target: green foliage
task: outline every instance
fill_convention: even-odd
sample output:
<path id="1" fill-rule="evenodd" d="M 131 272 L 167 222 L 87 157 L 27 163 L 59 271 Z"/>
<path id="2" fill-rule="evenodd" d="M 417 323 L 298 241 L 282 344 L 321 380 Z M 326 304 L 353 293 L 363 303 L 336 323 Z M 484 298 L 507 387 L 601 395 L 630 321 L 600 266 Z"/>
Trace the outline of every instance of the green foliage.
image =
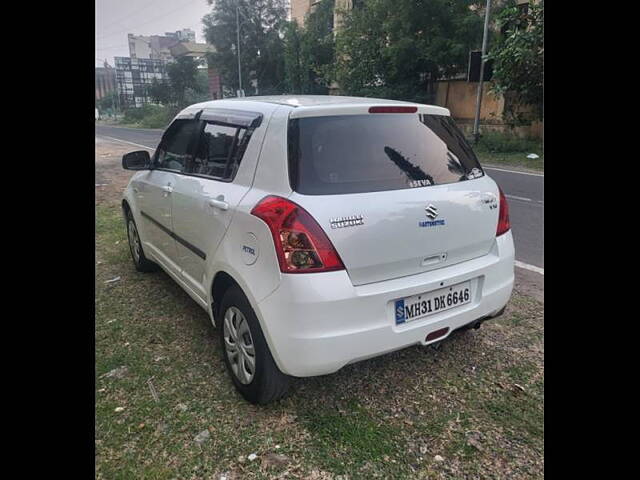
<path id="1" fill-rule="evenodd" d="M 184 98 L 184 105 L 190 105 L 206 101 L 211 100 L 208 88 L 208 76 L 206 71 L 198 70 L 195 80 L 195 87 L 190 87 L 185 89 Z"/>
<path id="2" fill-rule="evenodd" d="M 178 57 L 175 62 L 167 63 L 167 73 L 171 87 L 173 102 L 180 107 L 188 106 L 185 101 L 187 89 L 197 90 L 199 86 L 196 78 L 198 73 L 197 64 L 193 57 Z"/>
<path id="3" fill-rule="evenodd" d="M 333 14 L 336 0 L 321 0 L 307 17 L 304 28 L 300 28 L 296 22 L 290 22 L 287 26 L 285 34 L 285 82 L 288 93 L 321 94 L 326 94 L 335 75 L 334 71 L 335 53 L 335 41 L 333 31 Z"/>
<path id="4" fill-rule="evenodd" d="M 167 106 L 150 104 L 146 104 L 139 108 L 130 108 L 125 111 L 122 123 L 144 128 L 165 128 L 171 120 L 177 113 L 179 109 L 175 106 Z"/>
<path id="5" fill-rule="evenodd" d="M 481 137 L 477 148 L 485 150 L 492 153 L 533 153 L 542 154 L 542 143 L 540 140 L 520 137 L 512 134 L 496 132 L 485 132 Z"/>
<path id="6" fill-rule="evenodd" d="M 170 83 L 166 82 L 161 82 L 154 78 L 151 85 L 149 86 L 147 91 L 148 95 L 154 103 L 165 104 L 171 103 L 172 97 L 172 91 Z"/>
<path id="7" fill-rule="evenodd" d="M 285 43 L 284 52 L 285 84 L 287 93 L 306 93 L 308 86 L 307 84 L 308 76 L 303 66 L 301 55 L 301 42 L 303 33 L 296 22 L 292 21 L 287 24 L 285 28 L 285 32 L 284 41 Z"/>
<path id="8" fill-rule="evenodd" d="M 537 4 L 529 3 L 528 12 L 524 13 L 514 6 L 504 9 L 498 16 L 497 21 L 504 31 L 498 42 L 487 57 L 494 60 L 493 73 L 493 88 L 495 92 L 505 94 L 505 118 L 512 124 L 528 123 L 533 119 L 543 119 L 544 38 L 544 1 Z M 524 105 L 533 106 L 533 112 L 529 116 L 521 110 Z"/>
<path id="9" fill-rule="evenodd" d="M 103 98 L 96 101 L 96 107 L 102 112 L 113 111 L 117 106 L 117 92 L 114 90 L 107 93 Z"/>
<path id="10" fill-rule="evenodd" d="M 234 92 L 238 89 L 238 69 L 236 25 L 236 6 L 239 6 L 240 30 L 240 53 L 243 88 L 247 95 L 281 93 L 284 88 L 284 33 L 287 13 L 285 0 L 208 0 L 209 4 L 214 6 L 212 12 L 203 18 L 204 29 L 207 42 L 214 46 L 216 51 L 208 56 L 209 64 L 217 69 L 222 78 L 223 85 Z"/>
<path id="11" fill-rule="evenodd" d="M 346 94 L 411 100 L 427 102 L 433 100 L 429 88 L 436 79 L 466 71 L 469 50 L 480 47 L 484 19 L 469 7 L 478 1 L 464 0 L 364 0 L 361 7 L 343 13 L 343 28 L 337 36 L 337 59 L 336 76 L 341 88 Z"/>
<path id="12" fill-rule="evenodd" d="M 167 71 L 169 79 L 167 82 L 160 82 L 156 79 L 153 79 L 152 84 L 148 87 L 147 94 L 154 103 L 165 105 L 171 105 L 178 108 L 182 108 L 191 104 L 209 100 L 207 73 L 197 68 L 198 66 L 197 62 L 191 57 L 180 57 L 177 61 L 167 65 Z"/>

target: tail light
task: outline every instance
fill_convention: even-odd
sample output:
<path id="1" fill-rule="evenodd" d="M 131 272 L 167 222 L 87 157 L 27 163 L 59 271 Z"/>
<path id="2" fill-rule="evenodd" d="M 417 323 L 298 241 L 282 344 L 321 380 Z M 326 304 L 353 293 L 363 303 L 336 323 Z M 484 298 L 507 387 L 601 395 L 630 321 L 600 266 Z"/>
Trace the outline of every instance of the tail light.
<path id="1" fill-rule="evenodd" d="M 281 272 L 286 273 L 304 273 L 334 271 L 344 269 L 344 265 L 331 242 L 320 226 L 307 211 L 293 202 L 281 197 L 273 196 L 268 196 L 263 199 L 252 209 L 251 213 L 264 221 L 268 226 L 272 234 L 277 254 Z"/>
<path id="2" fill-rule="evenodd" d="M 510 230 L 509 209 L 507 201 L 503 192 L 499 187 L 499 212 L 498 223 L 497 227 L 496 236 L 500 236 Z"/>

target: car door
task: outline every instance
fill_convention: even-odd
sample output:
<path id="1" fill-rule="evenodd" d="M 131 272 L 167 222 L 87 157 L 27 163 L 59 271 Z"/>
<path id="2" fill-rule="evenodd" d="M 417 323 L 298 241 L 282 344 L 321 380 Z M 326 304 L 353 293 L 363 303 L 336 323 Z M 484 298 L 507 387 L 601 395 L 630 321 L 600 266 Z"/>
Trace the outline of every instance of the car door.
<path id="1" fill-rule="evenodd" d="M 138 196 L 144 231 L 142 242 L 145 248 L 151 251 L 153 256 L 174 272 L 179 274 L 180 268 L 173 230 L 172 215 L 172 194 L 179 177 L 184 171 L 193 149 L 193 142 L 199 123 L 193 119 L 176 119 L 166 131 L 154 156 L 152 164 L 152 169 L 140 176 L 135 186 L 138 190 Z"/>
<path id="2" fill-rule="evenodd" d="M 195 154 L 185 175 L 179 177 L 172 194 L 173 206 L 173 223 L 175 231 L 181 238 L 176 247 L 184 281 L 204 298 L 206 298 L 205 276 L 207 259 L 214 254 L 228 227 L 235 209 L 250 187 L 252 175 L 242 176 L 241 180 L 236 181 L 236 174 L 253 133 L 255 126 L 241 121 L 233 125 L 233 118 L 225 117 L 224 122 L 203 116 Z"/>

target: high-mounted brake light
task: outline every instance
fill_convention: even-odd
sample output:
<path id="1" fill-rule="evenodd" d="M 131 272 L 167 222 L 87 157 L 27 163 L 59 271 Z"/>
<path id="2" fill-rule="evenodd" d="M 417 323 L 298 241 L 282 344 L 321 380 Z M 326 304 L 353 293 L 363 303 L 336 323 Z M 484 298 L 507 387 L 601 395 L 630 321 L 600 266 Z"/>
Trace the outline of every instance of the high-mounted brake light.
<path id="1" fill-rule="evenodd" d="M 510 230 L 509 207 L 505 196 L 503 192 L 499 186 L 499 212 L 498 223 L 497 227 L 496 236 L 500 236 Z"/>
<path id="2" fill-rule="evenodd" d="M 272 234 L 280 267 L 282 273 L 305 273 L 341 270 L 345 268 L 333 245 L 320 226 L 307 211 L 292 201 L 276 196 L 268 196 L 263 199 L 252 209 L 251 213 L 264 221 L 268 226 Z"/>
<path id="3" fill-rule="evenodd" d="M 369 113 L 417 113 L 417 107 L 413 106 L 373 106 L 368 109 Z"/>

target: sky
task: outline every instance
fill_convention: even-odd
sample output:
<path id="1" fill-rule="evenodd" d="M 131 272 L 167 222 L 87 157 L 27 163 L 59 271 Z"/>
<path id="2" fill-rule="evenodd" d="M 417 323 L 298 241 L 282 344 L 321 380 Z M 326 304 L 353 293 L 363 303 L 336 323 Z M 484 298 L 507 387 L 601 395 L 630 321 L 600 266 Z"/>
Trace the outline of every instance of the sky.
<path id="1" fill-rule="evenodd" d="M 166 32 L 172 32 L 186 28 L 190 28 L 196 32 L 196 42 L 205 43 L 201 20 L 203 16 L 211 11 L 212 6 L 208 5 L 207 0 L 95 0 L 95 66 L 102 66 L 105 59 L 114 67 L 114 56 L 129 56 L 127 34 L 131 33 L 139 35 L 162 35 Z"/>

